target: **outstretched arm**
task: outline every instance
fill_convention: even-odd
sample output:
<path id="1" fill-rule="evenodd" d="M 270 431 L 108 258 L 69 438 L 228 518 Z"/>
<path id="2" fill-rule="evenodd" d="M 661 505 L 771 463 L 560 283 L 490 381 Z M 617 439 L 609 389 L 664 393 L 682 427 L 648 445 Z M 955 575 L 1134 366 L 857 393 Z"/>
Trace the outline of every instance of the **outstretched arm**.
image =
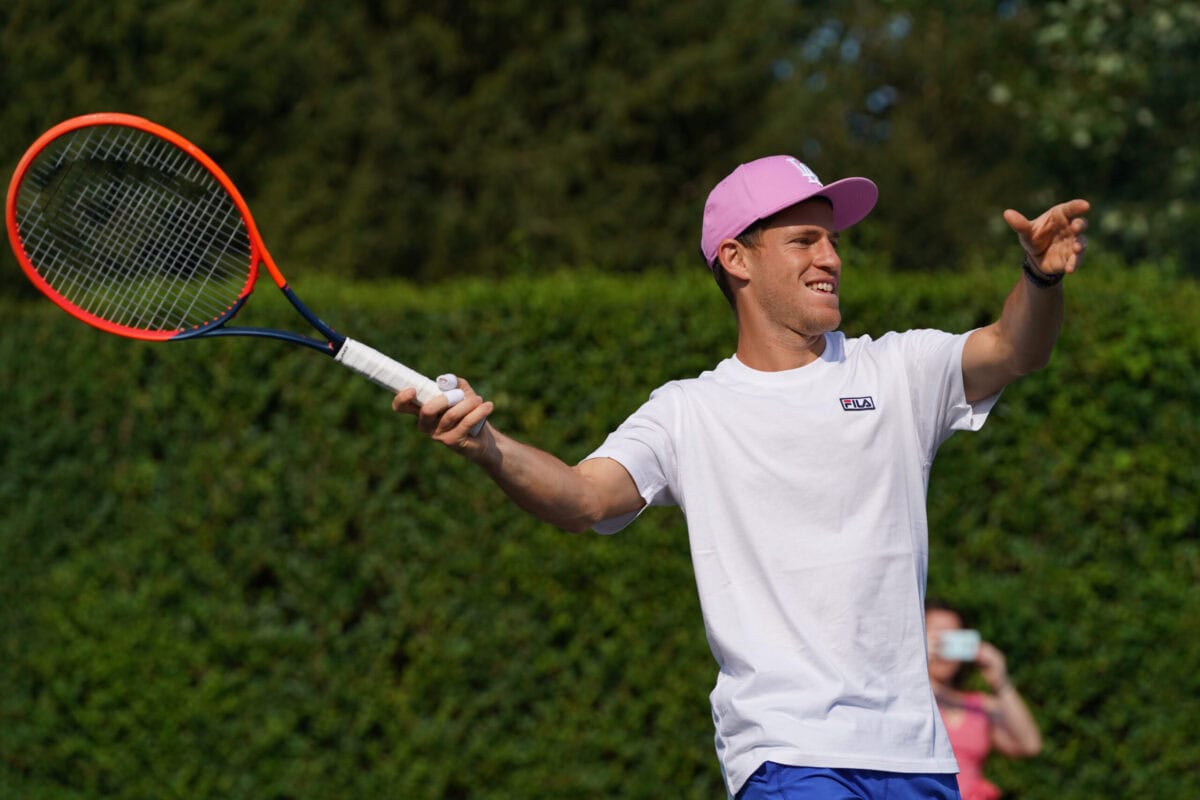
<path id="1" fill-rule="evenodd" d="M 494 404 L 481 399 L 461 377 L 458 386 L 464 390 L 464 400 L 449 408 L 444 398 L 437 398 L 420 407 L 415 404 L 415 390 L 408 389 L 397 394 L 393 401 L 393 410 L 416 415 L 420 431 L 477 464 L 519 507 L 544 521 L 571 532 L 583 532 L 596 522 L 638 510 L 644 503 L 631 476 L 618 462 L 604 458 L 590 459 L 572 467 L 551 454 L 517 441 L 486 423 L 477 436 L 470 436 L 469 430 L 490 415 Z"/>
<path id="2" fill-rule="evenodd" d="M 1048 362 L 1062 324 L 1063 312 L 1062 277 L 1075 271 L 1081 263 L 1086 247 L 1086 214 L 1090 207 L 1088 201 L 1077 199 L 1053 207 L 1032 221 L 1013 209 L 1004 211 L 1004 219 L 1017 235 L 1024 251 L 1025 272 L 1008 295 L 1001 316 L 995 323 L 975 331 L 968 339 L 963 355 L 963 374 L 967 401 L 976 402 L 996 393 L 1017 378 L 1042 367 Z"/>

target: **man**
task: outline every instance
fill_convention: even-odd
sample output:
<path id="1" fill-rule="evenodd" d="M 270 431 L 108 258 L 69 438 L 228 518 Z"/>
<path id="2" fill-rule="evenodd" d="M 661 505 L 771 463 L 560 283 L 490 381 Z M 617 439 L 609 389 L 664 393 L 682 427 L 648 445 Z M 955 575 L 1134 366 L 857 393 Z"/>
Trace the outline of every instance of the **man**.
<path id="1" fill-rule="evenodd" d="M 838 234 L 870 213 L 878 194 L 872 181 L 851 177 L 825 186 L 808 167 L 790 156 L 774 156 L 742 164 L 713 189 L 705 206 L 701 251 L 738 316 L 736 353 L 696 379 L 665 383 L 589 457 L 574 467 L 486 426 L 476 438 L 467 433 L 493 410 L 464 383 L 466 400 L 450 408 L 440 397 L 418 409 L 409 390 L 395 396 L 394 409 L 418 415 L 418 428 L 477 463 L 523 509 L 568 531 L 614 532 L 630 522 L 648 504 L 677 504 L 684 510 L 707 637 L 720 670 L 711 697 L 718 755 L 730 795 L 740 798 L 877 797 L 957 797 L 954 758 L 930 688 L 925 650 L 923 607 L 927 561 L 926 488 L 935 450 L 953 431 L 979 429 L 1004 385 L 1047 363 L 1063 317 L 1062 278 L 1081 263 L 1088 204 L 1080 199 L 1056 206 L 1032 221 L 1010 209 L 1003 214 L 1025 251 L 1023 268 L 997 322 L 964 335 L 922 330 L 848 339 L 840 331 Z"/>

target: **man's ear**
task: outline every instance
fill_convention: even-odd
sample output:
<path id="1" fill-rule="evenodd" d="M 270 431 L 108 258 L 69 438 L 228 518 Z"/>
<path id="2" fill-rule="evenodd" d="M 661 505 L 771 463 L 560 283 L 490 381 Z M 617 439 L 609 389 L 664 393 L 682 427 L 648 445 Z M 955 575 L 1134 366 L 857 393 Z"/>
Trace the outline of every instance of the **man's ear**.
<path id="1" fill-rule="evenodd" d="M 746 262 L 746 248 L 734 239 L 725 239 L 718 246 L 718 258 L 721 264 L 729 275 L 744 281 L 749 279 L 749 273 Z"/>

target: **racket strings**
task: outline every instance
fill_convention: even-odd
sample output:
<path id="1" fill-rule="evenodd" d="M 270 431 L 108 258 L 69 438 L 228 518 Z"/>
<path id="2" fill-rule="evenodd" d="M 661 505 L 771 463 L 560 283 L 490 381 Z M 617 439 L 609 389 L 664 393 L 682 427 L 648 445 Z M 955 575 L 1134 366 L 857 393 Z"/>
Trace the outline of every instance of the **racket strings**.
<path id="1" fill-rule="evenodd" d="M 17 221 L 25 254 L 44 281 L 68 302 L 87 313 L 117 325 L 155 331 L 187 330 L 223 316 L 248 290 L 253 276 L 253 256 L 246 224 L 233 198 L 200 162 L 178 146 L 149 133 L 116 124 L 82 128 L 63 135 L 40 153 L 21 182 L 17 203 Z"/>

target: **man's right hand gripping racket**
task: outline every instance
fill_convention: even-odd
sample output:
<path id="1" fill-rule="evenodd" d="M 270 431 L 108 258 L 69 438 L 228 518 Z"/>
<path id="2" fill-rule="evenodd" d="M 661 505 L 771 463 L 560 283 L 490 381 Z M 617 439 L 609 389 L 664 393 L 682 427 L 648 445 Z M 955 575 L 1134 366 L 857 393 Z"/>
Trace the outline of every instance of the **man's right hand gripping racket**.
<path id="1" fill-rule="evenodd" d="M 140 117 L 104 112 L 76 117 L 54 126 L 35 141 L 18 164 L 7 192 L 6 221 L 10 242 L 22 268 L 33 284 L 71 316 L 109 333 L 150 341 L 173 341 L 217 335 L 244 335 L 274 338 L 316 349 L 393 393 L 414 387 L 418 405 L 444 393 L 451 405 L 464 399 L 453 375 L 443 375 L 436 382 L 368 346 L 335 332 L 299 300 L 268 253 L 246 203 L 230 179 L 212 159 L 177 133 Z M 252 293 L 260 265 L 264 265 L 280 290 L 323 339 L 270 329 L 227 325 Z"/>

